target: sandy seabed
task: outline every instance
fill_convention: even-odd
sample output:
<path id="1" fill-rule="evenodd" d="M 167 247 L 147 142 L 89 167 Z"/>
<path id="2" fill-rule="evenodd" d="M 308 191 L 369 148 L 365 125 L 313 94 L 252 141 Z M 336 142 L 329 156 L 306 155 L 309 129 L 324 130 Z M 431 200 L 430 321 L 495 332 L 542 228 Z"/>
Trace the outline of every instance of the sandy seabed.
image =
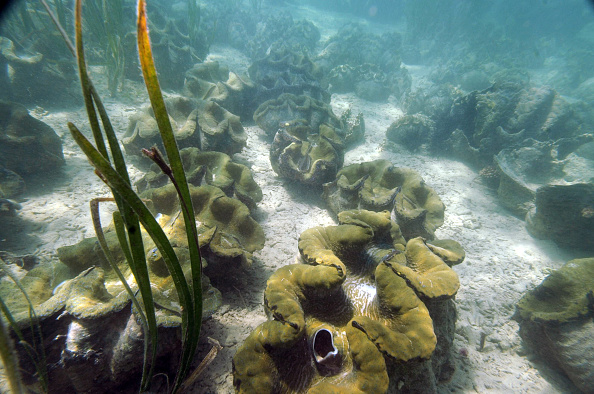
<path id="1" fill-rule="evenodd" d="M 466 260 L 455 268 L 461 283 L 456 299 L 458 313 L 454 346 L 457 368 L 452 380 L 439 386 L 439 392 L 484 392 L 551 393 L 572 391 L 567 379 L 542 365 L 525 351 L 518 333 L 518 324 L 511 319 L 517 302 L 524 293 L 538 285 L 551 270 L 578 256 L 569 251 L 563 251 L 550 242 L 537 240 L 528 235 L 523 222 L 498 205 L 496 194 L 478 181 L 476 172 L 460 162 L 411 153 L 385 141 L 385 131 L 391 123 L 404 114 L 393 96 L 385 103 L 370 103 L 351 94 L 333 94 L 331 105 L 338 116 L 348 107 L 355 113 L 363 112 L 366 125 L 365 142 L 347 151 L 344 165 L 385 158 L 397 166 L 415 169 L 438 194 L 446 206 L 445 224 L 435 232 L 438 238 L 448 238 L 458 241 L 466 250 Z M 277 269 L 298 259 L 297 239 L 307 228 L 335 224 L 318 193 L 276 175 L 269 163 L 269 141 L 260 127 L 244 123 L 248 136 L 247 147 L 233 159 L 250 167 L 265 196 L 253 215 L 265 231 L 266 245 L 256 253 L 252 268 L 215 285 L 223 294 L 223 306 L 204 324 L 197 359 L 204 357 L 210 348 L 206 337 L 217 339 L 224 348 L 201 377 L 193 392 L 206 393 L 233 393 L 231 361 L 237 349 L 255 327 L 266 320 L 262 303 L 266 280 Z M 94 237 L 88 202 L 91 198 L 109 196 L 109 190 L 94 174 L 86 159 L 71 138 L 66 125 L 67 120 L 74 123 L 90 134 L 83 105 L 76 111 L 48 112 L 41 108 L 30 108 L 31 114 L 49 124 L 62 138 L 66 163 L 62 173 L 39 180 L 28 192 L 11 230 L 0 239 L 0 249 L 19 254 L 34 253 L 43 260 L 56 258 L 56 248 L 79 242 L 84 237 Z M 147 103 L 146 94 L 139 83 L 128 82 L 125 93 L 117 99 L 105 98 L 105 104 L 120 137 L 127 129 L 129 116 Z M 218 60 L 228 65 L 231 71 L 242 73 L 250 62 L 237 50 L 214 46 L 208 60 Z M 334 24 L 316 21 L 314 14 L 302 8 L 293 18 L 307 17 L 321 29 L 323 39 L 330 36 L 344 19 L 331 15 Z M 129 158 L 131 176 L 136 180 L 142 176 L 140 161 L 144 158 Z M 409 67 L 415 85 L 424 77 L 422 68 Z M 109 224 L 110 208 L 105 204 L 102 209 L 103 225 Z M 104 93 L 100 74 L 93 77 Z M 486 338 L 481 348 L 481 336 Z"/>

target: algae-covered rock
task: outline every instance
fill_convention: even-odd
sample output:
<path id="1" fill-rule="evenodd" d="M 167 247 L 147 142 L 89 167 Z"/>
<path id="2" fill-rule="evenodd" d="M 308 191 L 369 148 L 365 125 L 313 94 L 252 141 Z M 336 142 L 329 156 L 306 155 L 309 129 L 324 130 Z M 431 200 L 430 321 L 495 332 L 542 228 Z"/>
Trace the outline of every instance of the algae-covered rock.
<path id="1" fill-rule="evenodd" d="M 229 156 L 223 153 L 210 151 L 203 152 L 196 148 L 185 148 L 179 151 L 188 182 L 198 187 L 203 181 L 207 184 L 217 187 L 224 191 L 227 196 L 237 198 L 252 210 L 256 208 L 256 204 L 262 200 L 262 190 L 254 180 L 250 170 L 244 165 L 233 162 Z M 150 171 L 136 183 L 139 193 L 148 189 L 161 187 L 169 183 L 169 179 L 156 164 L 152 164 Z"/>
<path id="2" fill-rule="evenodd" d="M 389 219 L 391 213 L 353 210 L 342 212 L 339 216 L 341 225 L 311 228 L 301 234 L 298 244 L 304 264 L 292 264 L 279 269 L 269 278 L 264 295 L 264 306 L 270 320 L 258 326 L 239 349 L 234 358 L 234 385 L 240 393 L 301 392 L 340 392 L 353 393 L 372 392 L 383 393 L 388 390 L 390 379 L 406 379 L 419 371 L 418 365 L 428 369 L 421 382 L 429 387 L 447 375 L 442 366 L 453 366 L 449 351 L 454 330 L 448 330 L 452 337 L 436 336 L 434 327 L 445 323 L 452 311 L 449 301 L 460 285 L 457 276 L 433 249 L 419 238 L 405 243 L 397 224 Z M 418 362 L 432 357 L 439 352 L 440 361 L 433 363 L 437 369 L 432 372 L 430 364 Z M 445 251 L 449 243 L 434 247 L 436 251 Z M 425 303 L 431 303 L 436 322 Z M 450 252 L 459 256 L 459 245 Z M 396 366 L 407 366 L 400 371 Z M 398 370 L 398 377 L 391 374 Z"/>
<path id="3" fill-rule="evenodd" d="M 426 143 L 429 137 L 435 131 L 435 122 L 428 117 L 422 114 L 404 115 L 392 123 L 388 128 L 386 132 L 386 138 L 403 146 L 412 151 L 417 151 L 422 145 Z"/>
<path id="4" fill-rule="evenodd" d="M 411 169 L 394 167 L 388 160 L 376 160 L 346 166 L 337 173 L 335 181 L 324 184 L 323 196 L 331 210 L 337 214 L 343 210 L 356 209 L 366 209 L 375 211 L 394 210 L 399 226 L 406 239 L 422 236 L 429 239 L 434 238 L 434 231 L 443 224 L 445 207 L 441 200 L 434 190 L 427 185 L 417 172 Z"/>
<path id="5" fill-rule="evenodd" d="M 537 287 L 523 296 L 518 303 L 515 318 L 520 323 L 520 335 L 531 350 L 540 356 L 547 365 L 563 371 L 582 392 L 589 393 L 594 385 L 594 374 L 591 369 L 594 359 L 594 258 L 570 260 L 561 268 L 553 272 Z"/>
<path id="6" fill-rule="evenodd" d="M 0 101 L 0 166 L 14 172 L 22 177 L 54 171 L 64 164 L 61 139 L 50 126 L 30 116 L 28 110 L 20 104 L 4 101 Z"/>
<path id="7" fill-rule="evenodd" d="M 594 183 L 574 183 L 573 184 L 557 185 L 552 184 L 543 186 L 537 189 L 533 209 L 526 215 L 526 225 L 529 232 L 536 237 L 544 239 L 551 239 L 561 246 L 574 249 L 594 250 Z"/>

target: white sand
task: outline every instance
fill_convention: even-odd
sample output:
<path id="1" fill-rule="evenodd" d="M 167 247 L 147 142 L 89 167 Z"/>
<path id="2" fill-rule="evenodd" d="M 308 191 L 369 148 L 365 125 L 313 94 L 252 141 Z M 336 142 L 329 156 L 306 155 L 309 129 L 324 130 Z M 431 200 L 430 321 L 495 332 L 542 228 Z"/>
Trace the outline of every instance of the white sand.
<path id="1" fill-rule="evenodd" d="M 461 285 L 455 301 L 459 312 L 454 347 L 456 351 L 457 370 L 451 382 L 440 386 L 441 392 L 510 392 L 519 393 L 566 392 L 571 388 L 558 374 L 548 373 L 546 379 L 523 351 L 517 323 L 511 319 L 516 303 L 524 292 L 539 284 L 551 269 L 559 268 L 564 262 L 577 256 L 560 250 L 552 243 L 533 239 L 525 230 L 523 221 L 514 217 L 498 205 L 496 195 L 476 180 L 477 173 L 459 162 L 444 159 L 411 154 L 397 147 L 391 152 L 384 143 L 386 128 L 403 113 L 392 97 L 387 103 L 377 104 L 359 99 L 353 94 L 333 95 L 332 106 L 338 115 L 349 105 L 354 113 L 364 112 L 366 126 L 366 141 L 346 154 L 345 165 L 380 158 L 390 160 L 396 165 L 416 169 L 446 204 L 445 224 L 437 231 L 438 238 L 451 238 L 461 243 L 467 254 L 465 262 L 454 268 L 460 277 Z M 267 241 L 263 249 L 255 254 L 255 262 L 251 270 L 239 273 L 225 283 L 216 284 L 223 293 L 223 306 L 205 323 L 197 359 L 203 357 L 209 349 L 206 337 L 216 338 L 224 349 L 203 374 L 195 392 L 208 393 L 233 393 L 231 361 L 238 347 L 255 327 L 265 320 L 262 302 L 266 280 L 277 268 L 295 261 L 297 254 L 297 240 L 301 232 L 313 226 L 335 224 L 318 195 L 290 181 L 280 179 L 272 170 L 268 159 L 269 145 L 262 129 L 247 125 L 248 144 L 244 152 L 234 157 L 250 167 L 265 196 L 255 215 L 265 232 Z M 62 137 L 66 161 L 65 176 L 48 177 L 46 184 L 32 189 L 16 219 L 10 219 L 14 230 L 2 235 L 0 249 L 21 253 L 35 253 L 43 259 L 54 259 L 57 247 L 73 244 L 85 237 L 94 236 L 88 205 L 90 198 L 108 196 L 108 190 L 94 174 L 67 131 L 66 120 L 88 130 L 84 108 L 75 111 L 46 113 L 38 107 L 32 114 L 52 126 Z M 141 85 L 129 83 L 127 96 L 118 100 L 105 99 L 117 132 L 122 134 L 128 125 L 128 117 L 146 101 Z M 210 58 L 225 61 L 232 71 L 242 71 L 249 62 L 235 50 L 214 47 Z M 134 166 L 138 159 L 130 159 L 132 175 L 137 179 L 141 174 Z M 329 25 L 314 21 L 326 37 Z M 481 333 L 487 334 L 484 348 L 479 350 Z M 109 210 L 104 210 L 103 220 L 105 225 L 109 222 Z M 467 357 L 458 353 L 460 349 L 467 349 Z"/>

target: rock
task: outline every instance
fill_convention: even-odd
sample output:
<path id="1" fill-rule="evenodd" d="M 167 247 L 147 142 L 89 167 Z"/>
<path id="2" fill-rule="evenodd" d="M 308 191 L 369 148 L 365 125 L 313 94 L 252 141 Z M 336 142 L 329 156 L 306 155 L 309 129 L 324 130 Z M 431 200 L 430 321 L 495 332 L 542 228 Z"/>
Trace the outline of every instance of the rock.
<path id="1" fill-rule="evenodd" d="M 546 185 L 537 189 L 534 208 L 526 215 L 526 227 L 533 236 L 543 239 L 551 239 L 561 246 L 567 248 L 594 251 L 594 183 L 575 183 L 567 185 Z"/>
<path id="2" fill-rule="evenodd" d="M 25 189 L 25 181 L 16 173 L 5 168 L 0 165 L 0 198 L 9 198 L 14 197 L 22 193 Z"/>
<path id="3" fill-rule="evenodd" d="M 0 101 L 0 166 L 17 174 L 22 177 L 39 174 L 46 174 L 55 171 L 64 164 L 61 139 L 50 126 L 30 116 L 28 111 L 23 105 L 4 101 Z"/>
<path id="4" fill-rule="evenodd" d="M 411 115 L 404 115 L 391 124 L 386 131 L 386 138 L 403 146 L 411 151 L 418 151 L 421 146 L 427 142 L 429 137 L 434 133 L 435 127 L 435 123 L 428 117 L 422 114 L 415 114 Z"/>
<path id="5" fill-rule="evenodd" d="M 524 295 L 517 305 L 517 311 L 514 317 L 520 324 L 520 334 L 526 345 L 551 367 L 562 370 L 582 392 L 589 393 L 594 385 L 594 372 L 592 368 L 594 360 L 594 258 L 570 260 L 561 268 L 550 274 L 538 287 Z"/>

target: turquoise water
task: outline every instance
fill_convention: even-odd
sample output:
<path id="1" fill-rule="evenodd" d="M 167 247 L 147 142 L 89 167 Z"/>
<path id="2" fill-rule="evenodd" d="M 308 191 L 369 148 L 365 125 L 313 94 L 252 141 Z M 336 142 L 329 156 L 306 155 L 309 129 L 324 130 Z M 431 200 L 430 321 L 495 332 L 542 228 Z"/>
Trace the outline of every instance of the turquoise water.
<path id="1" fill-rule="evenodd" d="M 394 366 L 396 357 L 371 340 L 374 361 L 385 359 L 386 382 L 368 386 L 377 392 L 588 392 L 592 357 L 572 348 L 554 356 L 566 361 L 551 364 L 535 350 L 529 327 L 513 318 L 519 299 L 571 259 L 591 257 L 594 246 L 594 112 L 594 8 L 588 1 L 344 1 L 149 1 L 147 5 L 153 54 L 179 148 L 198 148 L 186 175 L 201 191 L 197 219 L 206 281 L 204 321 L 192 371 L 212 348 L 211 337 L 223 347 L 191 387 L 190 392 L 225 393 L 248 389 L 241 370 L 251 366 L 271 375 L 275 391 L 299 392 L 328 383 L 345 392 L 363 377 L 345 343 L 356 343 L 346 326 L 368 333 L 354 311 L 372 308 L 390 331 L 410 324 L 383 295 L 373 271 L 357 285 L 351 261 L 366 260 L 366 251 L 380 249 L 378 265 L 408 263 L 420 277 L 398 272 L 411 297 L 427 306 L 438 350 L 422 356 L 433 361 Z M 89 200 L 112 196 L 71 136 L 66 122 L 73 122 L 87 137 L 91 136 L 75 60 L 40 2 L 15 0 L 0 13 L 0 256 L 30 294 L 40 315 L 52 391 L 85 392 L 137 392 L 142 360 L 141 328 L 131 312 L 126 293 L 95 244 Z M 136 45 L 136 2 L 88 0 L 83 5 L 85 51 L 89 73 L 105 105 L 126 160 L 132 183 L 139 193 L 170 182 L 139 151 L 161 144 L 139 66 Z M 296 353 L 266 345 L 263 359 L 235 358 L 247 338 L 267 321 L 285 321 L 267 292 L 267 282 L 280 268 L 309 260 L 299 241 L 306 229 L 349 226 L 373 227 L 373 240 L 359 246 L 360 238 L 338 242 L 330 229 L 316 249 L 327 249 L 345 263 L 349 286 L 364 288 L 362 300 L 343 292 L 326 293 L 322 285 L 298 287 L 306 327 L 288 347 Z M 179 303 L 157 248 L 144 236 L 158 314 L 164 318 L 158 369 L 173 378 L 178 355 Z M 450 268 L 431 268 L 459 281 L 456 295 L 440 295 L 435 303 L 421 290 L 447 279 L 426 275 L 418 258 L 403 253 L 408 241 L 420 236 L 428 242 L 453 239 L 465 251 L 465 261 Z M 147 202 L 181 257 L 188 254 L 175 198 Z M 370 223 L 341 224 L 339 212 L 351 209 L 385 211 L 401 233 Z M 68 296 L 70 309 L 59 309 L 61 293 L 79 276 L 93 278 L 100 291 L 84 299 Z M 28 307 L 6 272 L 2 274 L 0 295 L 22 322 L 28 319 Z M 322 367 L 311 354 L 319 327 L 332 333 L 337 356 Z M 73 40 L 73 6 L 69 0 L 47 2 L 68 35 Z M 17 346 L 25 383 L 35 388 L 34 368 L 22 347 Z M 100 203 L 101 222 L 108 234 L 115 203 Z M 324 321 L 322 310 L 331 305 L 347 314 Z M 166 391 L 168 382 L 161 376 L 154 379 L 152 391 Z M 414 328 L 403 334 L 412 344 L 425 328 Z M 353 166 L 382 159 L 390 169 L 377 164 L 355 170 Z M 85 239 L 85 251 L 65 252 Z M 394 169 L 411 168 L 416 175 L 401 176 Z M 112 231 L 114 254 L 125 264 Z M 133 275 L 124 268 L 125 279 L 134 287 Z M 411 187 L 414 176 L 422 177 L 421 186 Z M 411 346 L 424 349 L 428 339 Z"/>

